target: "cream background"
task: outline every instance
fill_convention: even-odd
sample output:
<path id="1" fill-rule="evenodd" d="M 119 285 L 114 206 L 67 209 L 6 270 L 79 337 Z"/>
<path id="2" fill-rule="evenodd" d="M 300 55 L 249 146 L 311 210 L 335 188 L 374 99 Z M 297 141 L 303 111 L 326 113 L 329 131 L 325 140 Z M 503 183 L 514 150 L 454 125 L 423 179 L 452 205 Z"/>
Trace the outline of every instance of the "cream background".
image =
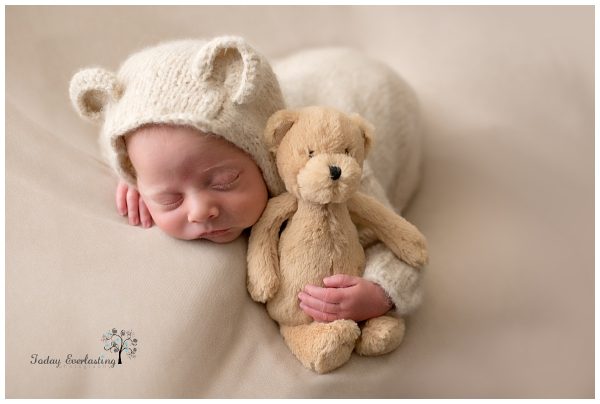
<path id="1" fill-rule="evenodd" d="M 6 397 L 421 397 L 425 398 L 498 397 L 592 397 L 594 393 L 594 36 L 594 7 L 24 7 L 8 6 L 6 14 Z M 221 34 L 241 34 L 272 60 L 308 46 L 351 45 L 390 64 L 416 89 L 421 101 L 425 126 L 424 176 L 421 187 L 406 216 L 427 235 L 432 259 L 424 278 L 426 301 L 409 319 L 406 340 L 398 351 L 380 358 L 354 358 L 335 373 L 319 377 L 301 367 L 290 354 L 261 306 L 252 302 L 245 292 L 244 241 L 218 247 L 204 242 L 179 242 L 152 230 L 130 227 L 115 212 L 113 197 L 115 179 L 99 158 L 95 127 L 80 120 L 69 104 L 67 83 L 76 69 L 97 64 L 114 70 L 131 51 L 164 40 L 186 37 L 211 37 Z M 57 368 L 29 363 L 31 354 L 77 357 L 102 354 L 101 334 L 114 327 L 133 329 L 140 342 L 138 357 L 115 369 Z"/>

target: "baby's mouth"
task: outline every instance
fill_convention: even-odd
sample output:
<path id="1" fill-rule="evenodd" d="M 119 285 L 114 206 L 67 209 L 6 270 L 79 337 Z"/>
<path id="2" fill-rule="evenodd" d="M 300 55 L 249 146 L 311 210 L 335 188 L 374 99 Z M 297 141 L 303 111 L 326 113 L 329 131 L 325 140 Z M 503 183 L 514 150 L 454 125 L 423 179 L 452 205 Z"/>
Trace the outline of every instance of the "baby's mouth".
<path id="1" fill-rule="evenodd" d="M 232 229 L 230 228 L 224 228 L 226 229 L 213 230 L 209 232 L 207 232 L 201 233 L 199 237 L 205 237 L 218 236 L 226 233 Z"/>

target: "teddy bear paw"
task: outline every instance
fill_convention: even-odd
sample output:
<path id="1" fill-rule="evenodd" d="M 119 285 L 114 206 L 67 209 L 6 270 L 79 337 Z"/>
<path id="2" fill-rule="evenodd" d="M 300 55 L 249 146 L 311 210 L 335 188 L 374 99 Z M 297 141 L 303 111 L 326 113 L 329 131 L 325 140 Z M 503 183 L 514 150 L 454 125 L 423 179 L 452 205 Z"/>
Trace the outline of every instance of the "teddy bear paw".
<path id="1" fill-rule="evenodd" d="M 341 366 L 349 360 L 356 342 L 360 335 L 360 328 L 353 320 L 337 320 L 330 323 L 321 323 L 315 322 L 308 324 L 296 326 L 281 326 L 281 332 L 289 348 L 305 367 L 309 368 L 316 372 L 321 374 L 329 372 Z"/>
<path id="2" fill-rule="evenodd" d="M 247 288 L 250 294 L 252 299 L 257 302 L 265 303 L 273 297 L 276 293 L 278 289 L 279 285 L 279 279 L 275 276 L 271 277 L 263 277 L 260 281 L 254 280 L 252 283 L 249 279 L 247 283 Z"/>
<path id="3" fill-rule="evenodd" d="M 365 356 L 374 356 L 386 354 L 396 349 L 401 343 L 403 339 L 405 331 L 405 324 L 404 320 L 389 316 L 383 316 L 369 319 L 362 328 L 360 338 L 357 340 L 355 349 L 358 354 Z"/>

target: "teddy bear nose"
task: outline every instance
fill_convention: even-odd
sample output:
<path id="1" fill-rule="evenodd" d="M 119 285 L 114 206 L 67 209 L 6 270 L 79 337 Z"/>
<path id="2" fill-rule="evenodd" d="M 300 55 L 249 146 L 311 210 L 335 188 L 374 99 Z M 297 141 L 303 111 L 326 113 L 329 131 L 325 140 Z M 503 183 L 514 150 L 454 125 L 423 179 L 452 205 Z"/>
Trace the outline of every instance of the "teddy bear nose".
<path id="1" fill-rule="evenodd" d="M 330 178 L 335 181 L 339 179 L 341 175 L 341 169 L 337 166 L 329 166 L 330 174 Z"/>

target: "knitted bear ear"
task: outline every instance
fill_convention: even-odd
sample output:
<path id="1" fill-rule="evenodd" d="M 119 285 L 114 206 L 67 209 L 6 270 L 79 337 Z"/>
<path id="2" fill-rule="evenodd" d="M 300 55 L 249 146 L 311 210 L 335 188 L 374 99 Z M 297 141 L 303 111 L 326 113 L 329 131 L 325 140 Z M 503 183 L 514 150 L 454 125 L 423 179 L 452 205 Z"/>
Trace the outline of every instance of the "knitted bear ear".
<path id="1" fill-rule="evenodd" d="M 122 92 L 114 73 L 101 68 L 89 68 L 77 72 L 71 79 L 69 91 L 71 100 L 74 107 L 82 118 L 88 119 L 92 121 L 98 121 L 102 119 L 105 106 L 110 102 L 116 102 L 120 97 Z"/>
<path id="2" fill-rule="evenodd" d="M 372 124 L 363 118 L 358 114 L 355 113 L 350 115 L 350 119 L 361 129 L 362 135 L 364 139 L 364 152 L 365 158 L 370 150 L 372 145 L 374 133 L 374 128 Z"/>
<path id="3" fill-rule="evenodd" d="M 195 76 L 199 79 L 208 82 L 213 81 L 218 85 L 226 88 L 230 98 L 235 104 L 244 104 L 250 102 L 258 89 L 258 78 L 260 66 L 260 56 L 240 37 L 225 36 L 215 38 L 202 47 L 196 56 L 193 63 Z"/>
<path id="4" fill-rule="evenodd" d="M 265 128 L 264 135 L 265 142 L 270 151 L 275 154 L 279 145 L 287 133 L 299 117 L 299 112 L 292 110 L 279 110 L 272 115 L 268 120 Z"/>

